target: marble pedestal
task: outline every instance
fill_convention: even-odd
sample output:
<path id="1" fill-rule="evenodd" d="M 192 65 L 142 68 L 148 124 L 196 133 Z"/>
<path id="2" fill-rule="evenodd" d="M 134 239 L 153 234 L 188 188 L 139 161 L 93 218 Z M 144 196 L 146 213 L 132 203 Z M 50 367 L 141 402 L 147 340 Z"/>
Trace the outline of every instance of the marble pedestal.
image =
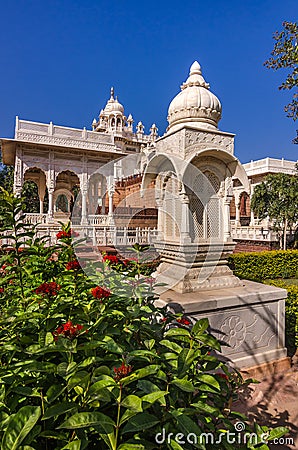
<path id="1" fill-rule="evenodd" d="M 181 293 L 185 293 L 204 290 L 217 289 L 229 287 L 234 287 L 242 285 L 241 281 L 236 277 L 228 266 L 227 258 L 232 253 L 235 246 L 235 242 L 216 242 L 216 241 L 205 243 L 180 243 L 164 241 L 159 241 L 154 243 L 154 247 L 161 257 L 161 263 L 158 268 L 155 275 L 159 283 L 163 283 L 169 288 Z M 164 289 L 157 289 L 159 295 Z"/>
<path id="2" fill-rule="evenodd" d="M 286 290 L 245 280 L 241 280 L 241 286 L 235 287 L 184 293 L 169 290 L 161 294 L 157 302 L 158 306 L 168 305 L 176 310 L 183 310 L 186 316 L 195 319 L 208 317 L 212 334 L 216 336 L 222 343 L 222 354 L 232 365 L 241 369 L 259 365 L 264 363 L 282 359 L 286 356 L 285 341 L 285 299 L 287 295 Z"/>

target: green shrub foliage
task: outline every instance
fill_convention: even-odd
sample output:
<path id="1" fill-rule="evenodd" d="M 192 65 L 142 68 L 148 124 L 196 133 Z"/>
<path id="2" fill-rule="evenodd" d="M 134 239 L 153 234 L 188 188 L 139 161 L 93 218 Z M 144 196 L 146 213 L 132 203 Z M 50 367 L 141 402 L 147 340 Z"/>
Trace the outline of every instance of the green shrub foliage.
<path id="1" fill-rule="evenodd" d="M 286 289 L 288 293 L 285 310 L 286 318 L 286 345 L 290 354 L 295 353 L 295 349 L 298 348 L 298 286 L 288 284 L 282 281 L 281 278 L 298 278 L 298 250 L 289 250 L 281 251 L 267 251 L 261 252 L 239 253 L 230 256 L 229 263 L 235 274 L 241 278 L 262 282 Z"/>
<path id="2" fill-rule="evenodd" d="M 135 245 L 136 258 L 133 267 L 133 276 L 112 270 L 108 262 L 103 261 L 90 279 L 86 276 L 75 256 L 72 232 L 68 224 L 58 235 L 59 245 L 47 246 L 23 220 L 21 201 L 2 191 L 0 203 L 2 230 L 6 232 L 9 242 L 3 243 L 1 256 L 0 343 L 0 446 L 2 450 L 77 450 L 108 449 L 112 450 L 189 449 L 212 449 L 259 448 L 259 445 L 231 443 L 225 437 L 228 430 L 235 434 L 235 421 L 244 422 L 247 432 L 252 431 L 244 417 L 230 409 L 238 389 L 244 383 L 239 373 L 228 368 L 218 357 L 220 344 L 208 331 L 208 319 L 203 319 L 194 323 L 190 317 L 175 315 L 165 308 L 157 308 L 151 282 L 141 275 L 138 261 L 142 248 Z M 272 429 L 255 424 L 253 430 L 260 440 L 263 432 L 269 440 L 283 435 L 287 430 L 283 427 Z M 224 430 L 221 443 L 200 442 L 199 436 L 204 432 L 217 436 Z M 173 438 L 177 433 L 192 434 L 192 443 L 187 442 L 182 446 Z M 175 433 L 162 444 L 156 442 L 155 435 Z M 198 442 L 194 443 L 194 436 L 198 436 Z M 261 449 L 269 449 L 264 443 Z"/>
<path id="3" fill-rule="evenodd" d="M 229 257 L 229 263 L 235 274 L 241 278 L 259 281 L 267 279 L 285 278 L 298 277 L 298 250 L 281 250 L 277 251 L 252 252 L 244 253 L 238 253 L 234 254 Z"/>
<path id="4" fill-rule="evenodd" d="M 290 285 L 286 283 L 281 280 L 268 280 L 267 283 L 272 285 L 286 289 L 288 292 L 286 303 L 285 311 L 286 319 L 286 345 L 289 350 L 290 354 L 294 353 L 296 348 L 298 348 L 298 285 Z"/>

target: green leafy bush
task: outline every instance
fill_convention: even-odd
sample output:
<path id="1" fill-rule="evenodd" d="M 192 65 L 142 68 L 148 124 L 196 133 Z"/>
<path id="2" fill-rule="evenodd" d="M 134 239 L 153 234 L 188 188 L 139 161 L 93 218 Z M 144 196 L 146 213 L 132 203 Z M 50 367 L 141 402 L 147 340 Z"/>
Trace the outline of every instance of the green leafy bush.
<path id="1" fill-rule="evenodd" d="M 211 449 L 260 448 L 262 432 L 269 440 L 283 435 L 288 429 L 254 426 L 258 445 L 236 443 L 231 446 L 226 437 L 228 431 L 235 433 L 235 421 L 245 422 L 245 432 L 251 431 L 245 417 L 231 410 L 232 402 L 244 382 L 237 371 L 232 372 L 219 358 L 220 344 L 208 331 L 208 319 L 203 319 L 194 323 L 186 316 L 173 314 L 165 308 L 156 308 L 151 284 L 134 269 L 133 276 L 113 271 L 107 262 L 100 263 L 100 270 L 95 269 L 92 278 L 86 276 L 75 256 L 72 230 L 67 225 L 57 236 L 60 245 L 47 246 L 43 239 L 37 239 L 34 230 L 24 224 L 20 201 L 4 192 L 0 199 L 3 230 L 10 230 L 9 243 L 2 246 L 1 266 L 0 333 L 0 430 L 1 450 L 77 450 L 108 449 L 112 450 L 189 449 Z M 205 440 L 180 445 L 173 436 L 161 444 L 156 442 L 156 433 L 178 433 L 200 437 L 204 432 L 222 436 L 222 442 L 209 444 Z M 136 268 L 141 250 L 137 245 L 135 249 L 137 257 Z M 261 449 L 269 449 L 263 443 Z"/>
<path id="2" fill-rule="evenodd" d="M 288 295 L 286 301 L 285 311 L 286 319 L 286 345 L 289 350 L 289 354 L 294 354 L 297 347 L 298 349 L 298 285 L 290 285 L 281 280 L 269 280 L 265 283 L 286 289 L 288 291 Z"/>
<path id="3" fill-rule="evenodd" d="M 242 278 L 258 281 L 268 279 L 285 278 L 298 277 L 298 250 L 281 250 L 277 251 L 270 251 L 256 252 L 238 253 L 234 254 L 229 257 L 229 264 L 236 275 Z"/>

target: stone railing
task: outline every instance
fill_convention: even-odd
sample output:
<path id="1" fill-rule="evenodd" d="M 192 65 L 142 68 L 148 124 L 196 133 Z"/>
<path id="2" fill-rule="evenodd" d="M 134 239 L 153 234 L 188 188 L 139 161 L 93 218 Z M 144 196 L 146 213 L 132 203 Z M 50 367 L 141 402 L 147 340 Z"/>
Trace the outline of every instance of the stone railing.
<path id="1" fill-rule="evenodd" d="M 80 129 L 59 126 L 55 125 L 51 122 L 47 124 L 29 121 L 21 120 L 17 117 L 16 120 L 15 135 L 15 139 L 27 142 L 42 143 L 46 144 L 71 147 L 83 149 L 100 150 L 112 152 L 119 152 L 114 143 L 112 134 L 102 133 L 86 130 L 86 128 Z"/>
<path id="2" fill-rule="evenodd" d="M 268 157 L 263 159 L 243 164 L 243 166 L 248 176 L 251 176 L 259 174 L 268 173 L 281 173 L 294 174 L 295 170 L 295 162 L 286 160 L 282 158 L 283 159 L 277 159 Z"/>
<path id="3" fill-rule="evenodd" d="M 231 230 L 231 235 L 233 239 L 238 240 L 242 240 L 265 241 L 278 241 L 277 233 L 271 230 L 264 228 L 260 226 L 236 226 L 232 225 Z"/>
<path id="4" fill-rule="evenodd" d="M 95 226 L 87 227 L 81 227 L 80 237 L 84 237 L 83 236 L 92 240 L 93 245 L 110 246 L 120 247 L 123 246 L 130 246 L 136 243 L 143 244 L 152 244 L 157 236 L 157 230 L 149 228 L 138 228 L 132 229 L 124 227 L 102 227 L 98 228 Z M 79 231 L 77 227 L 75 231 Z"/>
<path id="5" fill-rule="evenodd" d="M 88 225 L 93 225 L 108 226 L 110 222 L 110 216 L 108 215 L 89 215 L 88 218 Z"/>
<path id="6" fill-rule="evenodd" d="M 33 213 L 26 213 L 26 215 L 24 221 L 26 223 L 35 225 L 41 223 L 39 224 L 44 224 L 48 223 L 48 216 L 47 214 Z"/>
<path id="7" fill-rule="evenodd" d="M 158 234 L 157 229 L 153 228 L 140 228 L 132 229 L 124 227 L 106 227 L 91 225 L 81 226 L 83 225 L 72 226 L 73 228 L 78 234 L 77 239 L 86 239 L 86 245 L 90 244 L 93 246 L 113 246 L 117 247 L 126 246 L 131 246 L 136 243 L 143 244 L 153 244 L 156 239 Z M 50 245 L 57 242 L 56 235 L 61 228 L 59 225 L 49 225 L 40 224 L 37 229 L 38 236 L 40 237 L 45 235 L 49 237 L 48 241 Z"/>

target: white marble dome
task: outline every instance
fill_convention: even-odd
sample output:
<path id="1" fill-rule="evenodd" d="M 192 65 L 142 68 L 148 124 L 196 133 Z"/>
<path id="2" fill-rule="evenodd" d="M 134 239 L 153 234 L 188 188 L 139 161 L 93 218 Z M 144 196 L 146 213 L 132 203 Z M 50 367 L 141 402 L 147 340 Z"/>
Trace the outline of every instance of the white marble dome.
<path id="1" fill-rule="evenodd" d="M 123 105 L 119 102 L 117 96 L 115 100 L 114 95 L 114 90 L 115 89 L 111 88 L 111 96 L 106 105 L 103 112 L 104 112 L 105 115 L 112 113 L 117 113 L 124 114 L 124 109 Z"/>
<path id="2" fill-rule="evenodd" d="M 182 84 L 181 91 L 172 101 L 169 106 L 167 120 L 168 118 L 169 125 L 168 130 L 175 131 L 183 126 L 188 125 L 194 128 L 212 129 L 216 129 L 221 116 L 221 104 L 219 100 L 209 89 L 209 84 L 204 80 L 199 63 L 195 60 L 190 69 L 190 73 L 186 82 Z"/>

